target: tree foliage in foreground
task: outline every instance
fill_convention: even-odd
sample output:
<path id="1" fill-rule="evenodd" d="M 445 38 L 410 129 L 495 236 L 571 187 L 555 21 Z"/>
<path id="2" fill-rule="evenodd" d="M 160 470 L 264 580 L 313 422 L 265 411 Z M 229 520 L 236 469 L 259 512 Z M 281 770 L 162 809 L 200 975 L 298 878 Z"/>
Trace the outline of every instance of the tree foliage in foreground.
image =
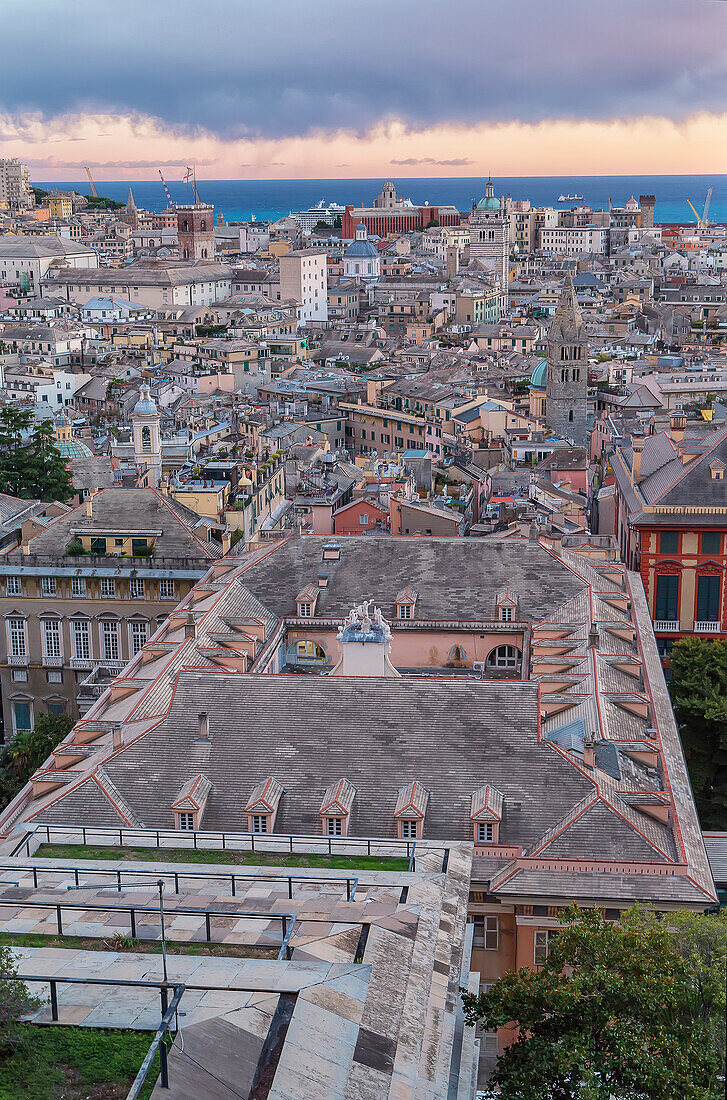
<path id="1" fill-rule="evenodd" d="M 0 411 L 0 492 L 28 500 L 38 499 L 45 502 L 68 500 L 74 492 L 70 473 L 58 449 L 51 424 L 46 420 L 34 426 L 28 435 L 34 420 L 32 411 L 5 405 Z"/>
<path id="2" fill-rule="evenodd" d="M 65 714 L 57 715 L 42 713 L 37 715 L 33 729 L 19 734 L 0 749 L 0 809 L 4 808 L 22 788 L 30 777 L 44 762 L 50 755 L 53 750 L 67 735 L 73 726 L 73 719 Z"/>
<path id="3" fill-rule="evenodd" d="M 697 637 L 686 637 L 674 644 L 670 659 L 672 677 L 669 687 L 701 822 L 704 828 L 727 829 L 727 641 L 708 642 Z"/>
<path id="4" fill-rule="evenodd" d="M 571 906 L 561 914 L 562 929 L 554 941 L 542 969 L 508 972 L 480 996 L 463 992 L 466 1022 L 492 1029 L 515 1024 L 515 1038 L 498 1059 L 491 1082 L 492 1094 L 502 1100 L 712 1100 L 723 1096 L 725 991 L 724 976 L 727 953 L 727 914 L 666 914 L 661 921 L 648 909 L 634 908 L 617 922 L 607 921 L 600 911 Z"/>

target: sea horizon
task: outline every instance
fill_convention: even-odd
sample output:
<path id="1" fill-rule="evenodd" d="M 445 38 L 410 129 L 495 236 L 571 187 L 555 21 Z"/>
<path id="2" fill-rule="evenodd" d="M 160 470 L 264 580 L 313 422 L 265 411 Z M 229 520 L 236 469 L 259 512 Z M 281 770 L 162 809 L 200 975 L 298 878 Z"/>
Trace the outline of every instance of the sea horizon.
<path id="1" fill-rule="evenodd" d="M 623 206 L 632 195 L 638 200 L 640 194 L 654 194 L 656 198 L 655 220 L 663 222 L 694 222 L 694 215 L 687 202 L 689 198 L 701 215 L 708 187 L 713 189 L 709 214 L 710 221 L 727 222 L 727 175 L 691 174 L 685 175 L 535 176 L 494 177 L 496 195 L 509 195 L 514 199 L 529 199 L 534 206 L 567 206 L 559 201 L 560 195 L 579 196 L 576 201 L 597 208 L 607 208 L 609 196 L 615 206 Z M 386 177 L 251 180 L 216 180 L 199 178 L 197 184 L 201 200 L 212 203 L 227 221 L 248 220 L 274 220 L 295 211 L 309 208 L 319 201 L 370 205 Z M 484 177 L 392 177 L 398 193 L 411 199 L 415 205 L 453 205 L 464 212 L 484 192 Z M 163 210 L 167 202 L 161 179 L 96 181 L 97 193 L 124 203 L 131 187 L 137 206 L 156 212 Z M 88 180 L 36 182 L 36 186 L 51 189 L 71 189 L 90 195 Z M 167 178 L 166 182 L 174 202 L 192 201 L 191 185 Z"/>

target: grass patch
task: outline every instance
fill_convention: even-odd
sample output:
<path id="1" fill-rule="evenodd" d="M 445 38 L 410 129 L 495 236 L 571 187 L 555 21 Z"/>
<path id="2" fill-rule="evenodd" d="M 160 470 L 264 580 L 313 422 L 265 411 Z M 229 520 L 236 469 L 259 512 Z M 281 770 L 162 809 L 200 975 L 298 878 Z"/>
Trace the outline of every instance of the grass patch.
<path id="1" fill-rule="evenodd" d="M 222 864 L 282 867 L 301 867 L 348 870 L 384 870 L 399 871 L 408 869 L 409 861 L 403 857 L 358 856 L 274 853 L 269 852 L 197 849 L 147 848 L 46 843 L 41 845 L 35 854 L 39 857 L 58 859 L 69 859 L 147 861 L 173 863 Z"/>
<path id="2" fill-rule="evenodd" d="M 161 954 L 161 941 L 132 940 L 124 936 L 116 936 L 111 938 L 47 935 L 40 933 L 11 933 L 0 933 L 0 945 L 37 948 L 54 947 L 72 950 L 86 950 L 109 951 L 149 954 Z M 181 955 L 270 959 L 277 959 L 278 947 L 259 947 L 240 944 L 227 944 L 199 942 L 184 942 L 167 939 L 167 955 Z M 1 1092 L 0 1100 L 6 1100 Z"/>
<path id="3" fill-rule="evenodd" d="M 23 1024 L 18 1026 L 19 1044 L 0 1063 L 0 1098 L 7 1100 L 123 1100 L 148 1050 L 153 1035 L 147 1032 Z M 141 1094 L 143 1100 L 149 1099 L 159 1072 L 158 1055 L 151 1067 Z"/>

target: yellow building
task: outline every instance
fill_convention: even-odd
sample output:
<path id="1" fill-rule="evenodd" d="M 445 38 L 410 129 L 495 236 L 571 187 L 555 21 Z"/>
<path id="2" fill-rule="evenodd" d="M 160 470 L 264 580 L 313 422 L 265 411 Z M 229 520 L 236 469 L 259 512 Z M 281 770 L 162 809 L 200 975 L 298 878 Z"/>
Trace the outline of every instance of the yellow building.
<path id="1" fill-rule="evenodd" d="M 51 216 L 64 219 L 72 217 L 73 209 L 72 199 L 68 195 L 61 192 L 48 192 L 47 202 Z"/>

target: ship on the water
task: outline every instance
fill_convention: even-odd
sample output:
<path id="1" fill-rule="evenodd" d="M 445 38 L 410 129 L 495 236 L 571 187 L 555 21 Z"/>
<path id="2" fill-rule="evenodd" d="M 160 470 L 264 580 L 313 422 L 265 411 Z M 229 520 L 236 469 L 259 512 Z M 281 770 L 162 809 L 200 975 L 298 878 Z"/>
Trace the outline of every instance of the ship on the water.
<path id="1" fill-rule="evenodd" d="M 304 233 L 309 233 L 320 222 L 326 225 L 334 226 L 337 220 L 341 218 L 344 212 L 345 208 L 339 204 L 321 199 L 313 206 L 305 210 L 291 212 L 289 216 L 296 220 Z"/>
<path id="2" fill-rule="evenodd" d="M 573 195 L 567 195 L 561 194 L 559 197 L 558 202 L 563 202 L 582 201 L 585 197 L 582 195 L 575 194 Z"/>

